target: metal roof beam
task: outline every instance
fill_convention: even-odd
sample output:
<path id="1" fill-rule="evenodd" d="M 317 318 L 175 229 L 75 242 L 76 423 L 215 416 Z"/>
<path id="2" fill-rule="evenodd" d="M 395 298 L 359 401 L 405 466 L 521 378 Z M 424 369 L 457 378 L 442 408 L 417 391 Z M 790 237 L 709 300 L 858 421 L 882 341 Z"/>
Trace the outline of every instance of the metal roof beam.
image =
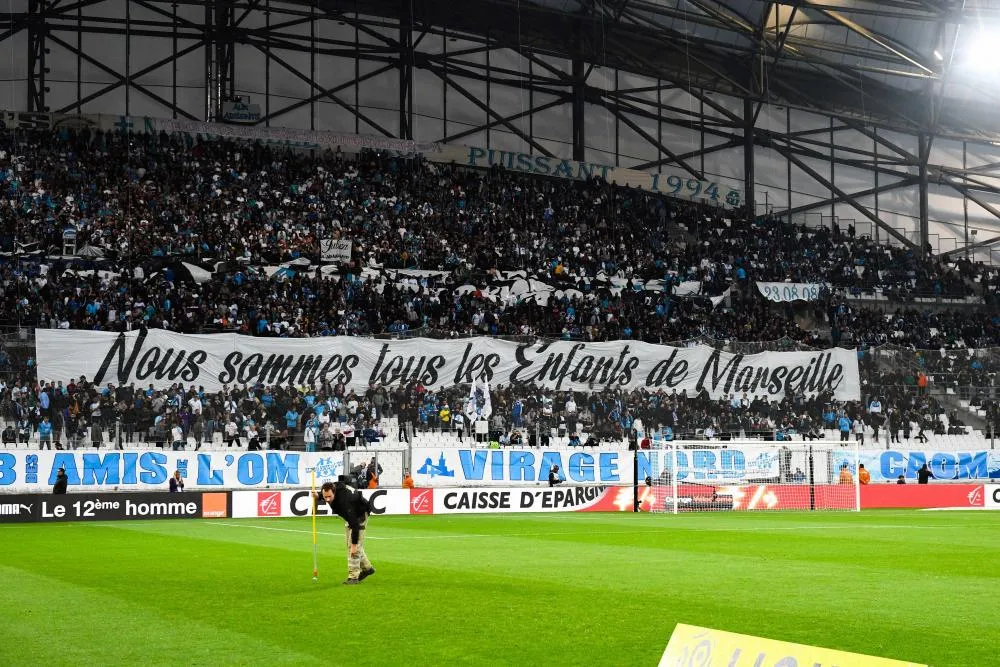
<path id="1" fill-rule="evenodd" d="M 992 246 L 1000 243 L 1000 235 L 985 239 L 985 240 L 965 245 L 946 252 L 941 253 L 936 257 L 941 258 L 948 258 L 959 254 L 966 253 L 971 250 Z"/>
<path id="2" fill-rule="evenodd" d="M 785 139 L 781 134 L 762 134 L 758 128 L 754 135 L 760 139 L 756 144 L 766 148 L 775 149 L 782 141 L 789 151 L 800 156 L 837 165 L 847 166 L 867 171 L 880 173 L 903 179 L 909 178 L 914 175 L 906 171 L 900 171 L 890 168 L 891 165 L 844 158 L 793 144 Z"/>
<path id="3" fill-rule="evenodd" d="M 947 180 L 944 184 L 948 185 L 957 191 L 963 194 L 971 201 L 975 203 L 998 219 L 1000 219 L 1000 211 L 991 204 L 983 200 L 970 189 L 962 184 Z"/>
<path id="4" fill-rule="evenodd" d="M 970 190 L 994 194 L 1000 194 L 1000 189 L 996 184 L 986 183 L 966 174 L 964 175 L 960 174 L 956 175 L 952 170 L 946 167 L 932 167 L 938 176 L 937 183 L 942 183 L 948 185 L 953 184 L 950 180 L 942 182 L 941 177 L 948 178 L 960 178 L 963 185 Z"/>
<path id="5" fill-rule="evenodd" d="M 704 67 L 708 72 L 733 86 L 744 94 L 751 95 L 752 93 L 743 82 L 738 80 L 729 72 L 723 70 L 707 60 L 704 56 L 712 54 L 711 50 L 705 48 L 701 42 L 693 44 L 694 50 L 693 54 L 691 40 L 686 36 L 673 30 L 664 30 L 666 39 L 660 46 L 670 51 L 682 55 L 688 60 Z M 635 57 L 635 52 L 631 46 L 624 41 L 620 42 L 613 36 L 608 41 L 626 53 L 631 53 Z M 688 83 L 690 88 L 690 79 Z"/>
<path id="6" fill-rule="evenodd" d="M 948 167 L 948 170 L 954 173 L 961 174 L 988 172 L 994 171 L 1000 169 L 1000 162 L 994 162 L 972 167 L 963 168 L 959 167 Z"/>
<path id="7" fill-rule="evenodd" d="M 707 146 L 704 150 L 696 150 L 670 157 L 644 163 L 630 167 L 631 170 L 646 171 L 655 168 L 672 164 L 677 160 L 686 160 L 711 154 L 719 151 L 737 147 L 743 145 L 743 139 L 734 139 L 721 144 L 711 146 Z"/>
<path id="8" fill-rule="evenodd" d="M 569 103 L 568 94 L 557 99 L 536 107 L 531 108 L 506 117 L 494 119 L 484 125 L 471 128 L 455 134 L 439 139 L 443 143 L 449 143 L 466 137 L 485 130 L 489 130 L 500 125 L 506 125 L 521 118 L 539 113 L 554 107 Z"/>
<path id="9" fill-rule="evenodd" d="M 124 76 L 93 57 L 53 34 L 49 33 L 47 38 L 63 48 L 108 74 L 116 78 L 118 82 L 114 87 L 128 86 L 138 91 L 179 115 L 191 120 L 200 120 L 191 114 L 141 85 Z"/>
<path id="10" fill-rule="evenodd" d="M 655 147 L 662 153 L 667 155 L 673 163 L 678 165 L 699 180 L 704 180 L 704 174 L 690 165 L 683 159 L 668 148 L 660 141 L 653 137 L 633 120 L 621 112 L 617 106 L 604 104 L 604 100 L 599 100 L 598 104 L 605 108 L 610 112 L 619 120 L 625 124 L 650 144 Z"/>
<path id="11" fill-rule="evenodd" d="M 726 24 L 723 20 L 709 12 L 701 11 L 696 12 L 685 9 L 678 3 L 678 7 L 673 7 L 639 0 L 633 0 L 622 12 L 619 19 L 627 14 L 635 16 L 642 16 L 641 12 L 648 14 L 652 17 L 661 17 L 665 22 L 653 24 L 665 28 L 665 23 L 678 20 L 708 27 L 725 28 Z M 689 3 L 696 6 L 693 1 Z"/>
<path id="12" fill-rule="evenodd" d="M 887 1 L 869 2 L 873 7 L 866 7 L 859 3 L 855 3 L 849 7 L 821 2 L 806 0 L 782 0 L 782 4 L 798 7 L 803 6 L 809 6 L 819 10 L 827 9 L 835 11 L 848 11 L 852 14 L 882 17 L 893 19 L 937 22 L 943 20 L 946 14 L 941 7 L 934 8 L 926 6 L 926 3 L 895 3 Z"/>
<path id="13" fill-rule="evenodd" d="M 955 182 L 950 179 L 961 179 L 961 184 L 970 190 L 994 194 L 1000 194 L 1000 188 L 995 184 L 987 183 L 967 174 L 963 174 L 958 170 L 953 169 L 946 167 L 937 167 L 931 166 L 937 175 L 937 183 L 953 186 Z"/>
<path id="14" fill-rule="evenodd" d="M 414 5 L 414 15 L 424 26 L 444 26 L 450 34 L 473 40 L 488 27 L 494 42 L 529 58 L 544 55 L 573 59 L 680 83 L 688 90 L 699 88 L 759 101 L 762 95 L 751 82 L 753 45 L 761 43 L 752 31 L 738 30 L 740 16 L 720 0 L 696 0 L 702 7 L 680 2 L 680 9 L 642 0 L 606 0 L 589 13 L 570 13 L 512 0 L 466 0 L 460 13 L 444 0 L 424 0 Z M 879 126 L 915 133 L 928 132 L 930 119 L 914 93 L 883 84 L 882 77 L 932 78 L 935 74 L 921 56 L 883 36 L 868 32 L 885 47 L 874 48 L 857 65 L 844 65 L 813 51 L 816 47 L 794 45 L 795 36 L 789 31 L 788 42 L 768 71 L 769 101 L 827 113 L 851 116 Z M 854 22 L 858 15 L 886 15 L 897 19 L 940 20 L 929 5 L 901 0 L 857 1 L 849 10 L 825 0 L 787 0 L 783 5 L 833 11 Z M 967 104 L 961 113 L 942 113 L 938 132 L 952 136 L 962 134 L 978 140 L 1000 136 L 1000 123 L 987 113 L 982 120 L 964 121 L 971 114 Z M 326 11 L 346 13 L 361 11 L 371 15 L 399 18 L 399 0 L 316 0 Z M 683 19 L 703 33 L 702 25 L 716 27 L 739 47 L 682 33 L 673 27 Z M 582 38 L 570 45 L 558 36 L 580 32 Z M 770 53 L 777 45 L 772 32 L 764 42 Z M 961 126 L 984 127 L 983 137 Z M 621 21 L 612 21 L 613 12 L 620 12 Z M 704 12 L 705 7 L 716 10 L 714 17 Z M 906 57 L 932 72 L 913 65 Z M 782 79 L 792 83 L 781 87 Z"/>
<path id="15" fill-rule="evenodd" d="M 124 78 L 117 82 L 108 85 L 55 111 L 58 113 L 68 113 L 74 110 L 80 111 L 85 104 L 114 90 L 124 85 L 134 85 L 134 80 L 179 59 L 189 53 L 204 47 L 205 41 L 200 40 L 140 70 L 129 74 L 127 82 Z"/>
<path id="16" fill-rule="evenodd" d="M 915 164 L 919 163 L 919 157 L 911 152 L 905 149 L 868 128 L 863 124 L 853 119 L 848 118 L 838 117 L 839 120 L 861 134 L 871 139 L 877 143 L 891 150 L 900 156 L 910 164 Z M 889 156 L 878 156 L 882 159 Z"/>
<path id="17" fill-rule="evenodd" d="M 821 185 L 837 195 L 845 203 L 849 205 L 874 223 L 888 234 L 908 247 L 918 249 L 915 244 L 900 233 L 866 207 L 862 205 L 851 195 L 845 192 L 800 159 L 789 150 L 773 143 L 772 148 L 798 167 Z"/>
<path id="18" fill-rule="evenodd" d="M 747 17 L 743 16 L 732 7 L 725 6 L 715 0 L 686 0 L 692 5 L 699 8 L 706 14 L 715 18 L 724 25 L 754 37 L 754 42 L 756 40 L 754 23 Z"/>
<path id="19" fill-rule="evenodd" d="M 877 111 L 885 119 L 890 119 L 896 122 L 895 128 L 910 132 L 917 132 L 922 124 L 910 117 L 909 112 L 887 104 L 885 99 L 873 96 L 865 92 L 865 88 L 856 86 L 851 82 L 845 82 L 839 74 L 834 77 L 862 99 L 862 113 L 870 113 Z M 843 109 L 836 108 L 832 100 L 825 100 L 825 111 L 823 101 L 819 101 L 803 86 L 796 85 L 779 76 L 772 78 L 772 85 L 781 89 L 789 100 L 800 99 L 800 106 L 813 110 L 819 109 L 821 113 L 837 116 L 842 118 L 846 116 Z M 879 86 L 873 86 L 874 90 L 879 90 Z M 882 122 L 887 125 L 891 123 Z"/>
<path id="20" fill-rule="evenodd" d="M 387 137 L 394 137 L 393 133 L 386 129 L 353 106 L 344 101 L 328 90 L 324 90 L 307 76 L 301 73 L 294 67 L 278 56 L 266 45 L 262 46 L 256 44 L 252 45 L 294 76 L 298 78 L 314 89 L 322 93 L 322 97 L 326 98 L 348 111 L 359 119 Z"/>
<path id="21" fill-rule="evenodd" d="M 510 131 L 545 156 L 553 157 L 552 153 L 533 138 L 525 134 L 518 127 L 502 117 L 488 105 L 451 78 L 443 68 L 424 64 L 422 68 L 436 75 L 445 83 L 450 86 L 468 100 Z"/>
<path id="22" fill-rule="evenodd" d="M 53 1 L 46 9 L 47 15 L 67 15 L 81 9 L 91 6 L 104 3 L 107 0 L 79 0 L 81 1 L 69 4 L 59 4 Z"/>
<path id="23" fill-rule="evenodd" d="M 905 61 L 929 74 L 934 74 L 933 70 L 915 58 L 915 54 L 906 54 L 901 47 L 893 44 L 891 39 L 886 36 L 871 30 L 855 22 L 843 15 L 838 11 L 819 7 L 820 12 L 862 37 L 899 57 Z M 806 0 L 812 5 L 811 0 Z"/>
<path id="24" fill-rule="evenodd" d="M 597 88 L 590 86 L 589 88 L 597 92 L 602 96 L 627 102 L 633 105 L 650 107 L 659 111 L 666 111 L 698 121 L 698 125 L 704 124 L 722 128 L 737 128 L 741 126 L 728 118 L 704 117 L 697 111 L 671 105 L 658 101 L 635 97 L 624 91 L 611 91 Z M 697 101 L 702 102 L 703 100 L 692 94 Z"/>
<path id="25" fill-rule="evenodd" d="M 898 65 L 912 64 L 907 60 L 889 52 L 863 48 L 840 43 L 793 35 L 788 38 L 788 44 L 799 49 L 807 49 L 873 61 Z M 937 78 L 937 74 L 933 72 L 929 73 L 925 71 L 911 72 L 881 68 L 880 71 L 887 72 L 899 72 L 898 76 L 908 76 L 912 78 Z M 813 54 L 802 51 L 796 51 L 800 58 L 807 59 Z M 871 69 L 880 69 L 873 66 L 867 66 Z"/>
<path id="26" fill-rule="evenodd" d="M 603 96 L 605 100 L 613 100 L 622 112 L 637 116 L 696 131 L 701 131 L 708 134 L 729 140 L 736 139 L 739 135 L 710 126 L 705 126 L 701 123 L 691 120 L 666 117 L 659 113 L 650 110 L 632 106 L 618 98 Z M 600 105 L 607 107 L 611 102 L 606 101 Z"/>
<path id="27" fill-rule="evenodd" d="M 294 102 L 272 112 L 261 118 L 256 124 L 265 124 L 271 120 L 280 116 L 317 101 L 331 94 L 334 94 L 386 72 L 396 68 L 396 64 L 391 62 L 366 74 L 361 75 L 356 79 L 351 79 L 346 82 L 331 88 L 321 89 L 316 93 L 305 99 Z"/>
<path id="28" fill-rule="evenodd" d="M 805 146 L 811 146 L 831 152 L 849 153 L 870 160 L 870 162 L 841 157 L 835 157 L 839 160 L 843 160 L 845 165 L 871 169 L 870 165 L 874 165 L 876 158 L 881 165 L 897 167 L 912 167 L 917 165 L 903 159 L 882 155 L 877 156 L 873 151 L 859 148 L 841 147 L 832 144 L 828 141 L 823 141 L 807 138 L 795 138 L 779 133 L 773 134 L 800 150 L 809 150 Z"/>
<path id="29" fill-rule="evenodd" d="M 851 193 L 850 196 L 856 199 L 902 188 L 917 185 L 919 179 L 914 176 L 894 183 L 881 185 L 862 191 Z M 825 200 L 819 201 L 796 207 L 775 212 L 775 216 L 790 216 L 798 214 L 844 202 L 844 198 L 840 196 L 836 196 Z"/>

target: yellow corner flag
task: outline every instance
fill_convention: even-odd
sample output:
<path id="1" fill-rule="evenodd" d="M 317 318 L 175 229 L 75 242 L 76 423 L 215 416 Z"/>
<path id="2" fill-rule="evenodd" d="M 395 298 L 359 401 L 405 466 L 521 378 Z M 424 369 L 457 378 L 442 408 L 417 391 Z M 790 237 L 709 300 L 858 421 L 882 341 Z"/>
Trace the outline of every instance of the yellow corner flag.
<path id="1" fill-rule="evenodd" d="M 311 492 L 310 497 L 312 509 L 312 529 L 313 551 L 313 581 L 317 582 L 318 580 L 317 535 L 316 511 L 318 500 L 316 496 L 316 477 L 315 468 L 311 469 Z"/>

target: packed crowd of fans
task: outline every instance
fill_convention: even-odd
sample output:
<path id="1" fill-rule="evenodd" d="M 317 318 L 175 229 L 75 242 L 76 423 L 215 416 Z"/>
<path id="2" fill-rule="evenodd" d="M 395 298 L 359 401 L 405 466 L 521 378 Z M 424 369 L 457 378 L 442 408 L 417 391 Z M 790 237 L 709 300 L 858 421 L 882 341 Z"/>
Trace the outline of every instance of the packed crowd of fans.
<path id="1" fill-rule="evenodd" d="M 867 236 L 858 237 L 852 224 L 845 235 L 836 224 L 831 228 L 810 229 L 788 225 L 778 219 L 738 216 L 721 220 L 696 209 L 687 215 L 687 228 L 696 232 L 697 244 L 692 247 L 687 259 L 696 263 L 703 257 L 737 258 L 736 270 L 742 269 L 755 280 L 803 283 L 825 283 L 833 287 L 853 291 L 883 290 L 890 297 L 901 299 L 917 295 L 962 298 L 974 293 L 973 280 L 987 276 L 987 291 L 997 286 L 988 282 L 996 277 L 983 267 L 964 261 L 948 266 L 924 259 L 912 250 L 879 244 Z"/>
<path id="2" fill-rule="evenodd" d="M 995 361 L 965 355 L 964 349 L 1000 346 L 1000 317 L 988 309 L 925 313 L 909 303 L 915 295 L 995 300 L 1000 275 L 965 259 L 946 266 L 909 249 L 880 245 L 850 228 L 808 229 L 765 217 L 675 201 L 602 182 L 541 179 L 495 169 L 482 171 L 370 153 L 355 157 L 331 151 L 317 156 L 223 141 L 202 142 L 179 136 L 63 131 L 0 133 L 0 218 L 0 324 L 114 331 L 149 326 L 184 332 L 235 331 L 255 336 L 422 335 L 544 336 L 590 340 L 637 339 L 660 344 L 698 337 L 743 341 L 788 341 L 809 345 L 897 346 L 955 353 L 926 354 L 923 371 L 992 386 Z M 349 437 L 378 438 L 379 418 L 393 414 L 421 429 L 451 427 L 465 400 L 462 388 L 434 393 L 418 387 L 373 388 L 360 397 L 336 387 L 235 389 L 213 397 L 195 388 L 156 391 L 127 387 L 94 388 L 77 379 L 61 387 L 38 387 L 30 359 L 0 356 L 0 417 L 11 422 L 14 434 L 36 432 L 44 415 L 65 441 L 111 432 L 170 443 L 177 427 L 200 442 L 216 432 L 266 442 L 305 437 L 340 445 Z M 569 434 L 584 429 L 598 439 L 663 429 L 682 435 L 797 432 L 805 437 L 842 420 L 941 429 L 943 408 L 916 386 L 863 363 L 868 396 L 880 396 L 886 409 L 873 418 L 864 403 L 838 405 L 823 397 L 790 397 L 779 403 L 639 393 L 578 394 L 497 388 L 493 407 L 504 437 L 556 428 Z M 756 280 L 828 284 L 815 304 L 773 305 L 756 293 Z M 353 258 L 342 265 L 319 266 L 320 239 L 349 239 Z M 549 291 L 530 296 L 498 296 L 495 287 L 514 276 L 543 283 Z M 894 313 L 860 307 L 849 296 L 877 291 L 896 305 Z M 59 259 L 66 229 L 76 232 L 76 246 L 96 249 L 88 259 Z M 401 281 L 395 270 L 432 272 Z"/>
<path id="3" fill-rule="evenodd" d="M 373 154 L 350 160 L 338 152 L 314 156 L 228 142 L 197 142 L 178 136 L 64 131 L 60 133 L 22 132 L 0 134 L 0 182 L 7 192 L 0 213 L 9 222 L 0 231 L 0 250 L 39 249 L 37 262 L 7 261 L 1 271 L 0 319 L 26 325 L 115 330 L 146 324 L 180 331 L 233 330 L 256 335 L 306 336 L 341 333 L 360 335 L 428 328 L 463 334 L 575 336 L 587 339 L 638 338 L 661 342 L 703 334 L 747 340 L 808 337 L 791 318 L 762 303 L 750 284 L 757 279 L 828 283 L 834 290 L 880 290 L 897 299 L 919 294 L 961 297 L 972 292 L 970 276 L 986 270 L 967 263 L 943 267 L 908 249 L 893 248 L 837 230 L 810 230 L 714 208 L 673 201 L 595 180 L 584 182 L 533 178 L 496 169 L 485 172 Z M 518 271 L 574 294 L 499 302 L 456 290 L 466 282 L 484 288 L 502 271 Z M 312 266 L 268 273 L 263 267 L 318 259 L 320 238 L 342 238 L 353 242 L 353 262 L 327 274 Z M 393 281 L 360 281 L 362 268 L 443 270 L 447 276 L 422 280 L 412 292 Z M 105 258 L 73 262 L 42 260 L 47 251 L 59 253 L 65 228 L 75 229 L 77 247 L 95 247 Z M 674 287 L 688 281 L 700 282 L 700 296 L 720 296 L 733 283 L 736 297 L 714 309 L 703 299 L 673 297 Z M 211 278 L 201 283 L 164 262 L 182 260 L 209 265 Z M 656 291 L 638 289 L 636 282 L 661 281 Z M 995 288 L 995 274 L 980 281 L 987 292 Z M 603 276 L 627 282 L 616 287 L 600 281 Z"/>
<path id="4" fill-rule="evenodd" d="M 940 350 L 973 349 L 995 347 L 1000 339 L 1000 314 L 994 309 L 933 312 L 922 312 L 913 308 L 898 308 L 890 312 L 854 306 L 841 295 L 835 295 L 827 301 L 827 319 L 831 327 L 831 340 L 836 345 L 846 341 L 856 345 L 873 346 L 892 344 L 922 350 Z"/>
<path id="5" fill-rule="evenodd" d="M 215 434 L 228 446 L 243 444 L 255 448 L 283 446 L 338 449 L 375 442 L 385 437 L 384 419 L 394 417 L 404 425 L 399 435 L 405 439 L 411 432 L 451 432 L 465 439 L 473 435 L 468 389 L 460 386 L 434 392 L 417 383 L 393 387 L 373 386 L 360 395 L 340 385 L 324 384 L 318 387 L 236 387 L 211 395 L 202 388 L 177 385 L 169 390 L 108 385 L 100 388 L 84 380 L 36 386 L 14 382 L 0 391 L 0 417 L 9 424 L 2 435 L 3 443 L 28 442 L 36 432 L 54 446 L 116 446 L 143 441 L 162 447 L 186 445 L 190 437 L 197 448 L 212 442 Z M 737 394 L 715 401 L 706 395 L 644 390 L 589 393 L 547 390 L 537 387 L 495 387 L 491 393 L 492 412 L 488 438 L 502 444 L 540 445 L 548 443 L 553 431 L 572 445 L 631 440 L 633 444 L 649 439 L 732 439 L 750 437 L 774 440 L 824 438 L 826 429 L 878 438 L 881 429 L 884 440 L 922 438 L 924 432 L 942 434 L 963 424 L 953 410 L 946 420 L 943 407 L 920 387 L 918 378 L 884 372 L 881 385 L 866 385 L 864 402 L 837 403 L 830 395 L 807 397 L 801 394 L 770 402 Z"/>

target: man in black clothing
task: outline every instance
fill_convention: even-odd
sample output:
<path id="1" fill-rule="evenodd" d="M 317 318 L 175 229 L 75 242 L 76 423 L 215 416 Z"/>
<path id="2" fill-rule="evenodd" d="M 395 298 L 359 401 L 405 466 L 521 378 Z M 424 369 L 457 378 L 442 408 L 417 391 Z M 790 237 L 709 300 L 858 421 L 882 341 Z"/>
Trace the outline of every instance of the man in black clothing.
<path id="1" fill-rule="evenodd" d="M 918 471 L 918 484 L 928 484 L 929 478 L 934 478 L 934 476 L 925 462 Z"/>
<path id="2" fill-rule="evenodd" d="M 555 465 L 550 469 L 549 476 L 549 486 L 552 487 L 563 482 L 559 474 L 559 465 Z"/>
<path id="3" fill-rule="evenodd" d="M 64 466 L 58 469 L 56 481 L 53 487 L 53 494 L 67 494 L 68 478 Z"/>
<path id="4" fill-rule="evenodd" d="M 360 491 L 341 480 L 336 483 L 326 482 L 321 488 L 322 501 L 328 505 L 334 513 L 344 519 L 346 523 L 345 530 L 346 542 L 348 549 L 348 577 L 343 584 L 351 585 L 358 584 L 376 571 L 364 552 L 364 538 L 368 518 L 371 513 L 371 507 Z"/>

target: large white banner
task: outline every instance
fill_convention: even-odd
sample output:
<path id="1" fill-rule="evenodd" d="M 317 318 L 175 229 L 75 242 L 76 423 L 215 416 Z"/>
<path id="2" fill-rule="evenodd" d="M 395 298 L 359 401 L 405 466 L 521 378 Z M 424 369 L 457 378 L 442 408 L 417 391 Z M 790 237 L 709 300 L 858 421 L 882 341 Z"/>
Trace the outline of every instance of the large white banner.
<path id="1" fill-rule="evenodd" d="M 773 302 L 812 301 L 819 300 L 823 284 L 819 283 L 758 282 L 756 284 L 759 291 L 764 297 Z"/>
<path id="2" fill-rule="evenodd" d="M 142 451 L 26 451 L 0 452 L 0 493 L 50 493 L 60 467 L 66 468 L 69 492 L 127 491 L 166 491 L 174 471 L 180 471 L 185 483 L 185 490 L 262 489 L 302 488 L 310 486 L 314 467 L 318 483 L 335 480 L 344 473 L 344 452 L 318 452 L 314 453 L 279 451 L 244 452 L 238 453 L 146 450 Z M 379 451 L 378 462 L 383 468 L 382 482 L 384 486 L 399 486 L 402 480 L 403 451 Z M 365 452 L 363 461 L 375 455 Z"/>
<path id="3" fill-rule="evenodd" d="M 39 329 L 35 331 L 39 381 L 66 381 L 83 377 L 97 384 L 133 384 L 167 389 L 175 383 L 202 386 L 211 393 L 232 385 L 315 385 L 324 379 L 345 384 L 350 389 L 363 392 L 371 385 L 397 386 L 400 382 L 419 381 L 433 390 L 485 380 L 493 385 L 536 386 L 559 390 L 592 391 L 613 388 L 686 391 L 689 397 L 706 390 L 712 399 L 726 398 L 734 393 L 777 400 L 800 391 L 808 397 L 831 389 L 838 400 L 860 400 L 860 384 L 856 351 L 838 348 L 807 352 L 768 352 L 750 355 L 728 353 L 706 346 L 677 348 L 630 341 L 591 343 L 560 342 L 524 344 L 485 338 L 443 341 L 422 339 L 384 341 L 353 337 L 286 339 L 249 337 L 235 334 L 185 335 L 158 329 L 125 333 Z"/>

